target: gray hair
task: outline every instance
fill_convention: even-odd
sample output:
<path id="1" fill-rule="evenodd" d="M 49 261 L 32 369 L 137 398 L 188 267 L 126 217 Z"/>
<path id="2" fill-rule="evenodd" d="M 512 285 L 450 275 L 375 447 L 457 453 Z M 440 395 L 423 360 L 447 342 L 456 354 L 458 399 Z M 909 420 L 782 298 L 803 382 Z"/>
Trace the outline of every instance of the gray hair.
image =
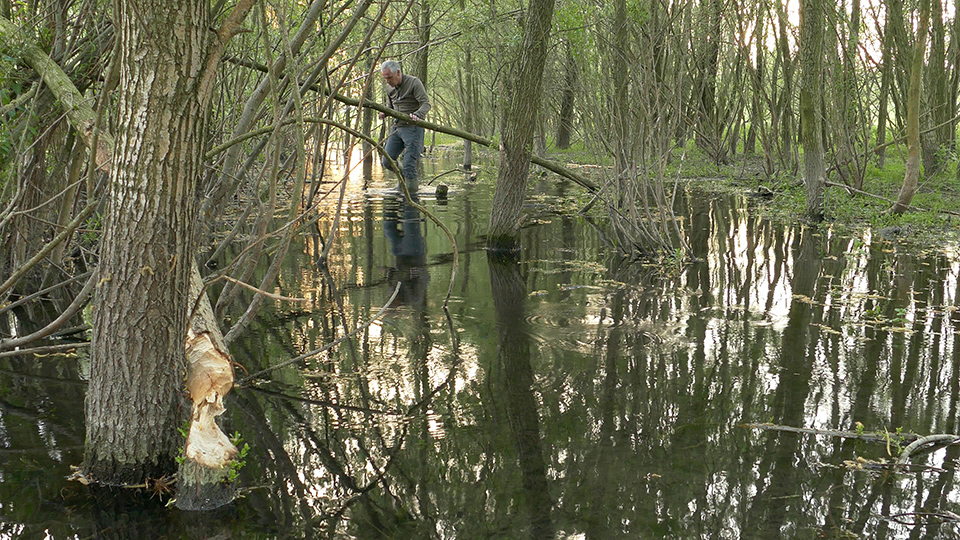
<path id="1" fill-rule="evenodd" d="M 395 60 L 388 60 L 383 62 L 381 66 L 381 73 L 398 73 L 401 71 L 401 67 L 399 63 Z"/>

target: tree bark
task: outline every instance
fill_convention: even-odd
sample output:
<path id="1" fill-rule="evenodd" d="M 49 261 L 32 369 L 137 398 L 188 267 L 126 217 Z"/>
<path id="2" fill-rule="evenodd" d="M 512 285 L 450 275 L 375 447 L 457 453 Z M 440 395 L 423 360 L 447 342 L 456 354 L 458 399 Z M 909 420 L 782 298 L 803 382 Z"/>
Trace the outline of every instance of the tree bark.
<path id="1" fill-rule="evenodd" d="M 519 50 L 505 113 L 497 185 L 493 200 L 488 237 L 488 247 L 495 250 L 514 250 L 519 248 L 519 232 L 522 207 L 531 157 L 531 149 L 541 97 L 542 80 L 555 0 L 531 0 L 524 20 L 523 41 Z"/>
<path id="2" fill-rule="evenodd" d="M 695 88 L 697 94 L 699 127 L 696 138 L 697 145 L 711 157 L 718 164 L 727 161 L 721 138 L 722 129 L 718 122 L 717 99 L 717 78 L 724 5 L 721 0 L 709 0 L 699 6 L 705 12 L 700 18 L 703 23 L 700 46 L 696 48 L 701 52 Z"/>
<path id="3" fill-rule="evenodd" d="M 558 149 L 566 149 L 570 147 L 571 138 L 571 134 L 573 130 L 573 124 L 575 97 L 575 87 L 577 80 L 577 70 L 576 59 L 573 54 L 572 46 L 569 41 L 566 44 L 566 61 L 565 65 L 566 69 L 564 83 L 561 93 L 561 100 L 559 112 L 559 118 L 556 144 Z"/>
<path id="4" fill-rule="evenodd" d="M 120 48 L 120 77 L 117 116 L 118 136 L 113 158 L 93 320 L 91 374 L 86 403 L 86 438 L 83 471 L 86 478 L 110 485 L 138 484 L 149 478 L 158 478 L 175 471 L 174 459 L 182 442 L 177 429 L 183 417 L 181 392 L 185 369 L 184 342 L 187 331 L 188 294 L 193 256 L 196 182 L 201 172 L 203 132 L 212 84 L 209 61 L 213 42 L 209 35 L 210 20 L 207 2 L 192 0 L 119 0 L 114 14 Z"/>
<path id="5" fill-rule="evenodd" d="M 418 7 L 414 13 L 414 17 L 416 25 L 417 43 L 417 49 L 413 59 L 414 63 L 411 74 L 418 77 L 429 88 L 430 86 L 428 80 L 429 56 L 430 49 L 429 45 L 432 26 L 431 21 L 431 6 L 429 0 L 420 0 Z"/>
<path id="6" fill-rule="evenodd" d="M 951 111 L 951 101 L 948 90 L 948 80 L 945 68 L 946 56 L 945 43 L 946 33 L 940 0 L 931 0 L 930 13 L 930 49 L 926 70 L 926 82 L 923 86 L 926 96 L 925 100 L 927 112 L 922 119 L 927 129 L 921 135 L 921 149 L 924 175 L 931 176 L 935 174 L 945 166 L 948 153 L 954 149 L 954 137 L 949 120 L 952 116 Z"/>
<path id="7" fill-rule="evenodd" d="M 825 164 L 822 137 L 820 112 L 822 108 L 823 22 L 823 0 L 802 0 L 800 4 L 800 50 L 801 72 L 800 108 L 801 135 L 803 147 L 803 174 L 806 191 L 806 203 L 805 214 L 809 219 L 819 220 L 823 218 L 823 197 L 825 186 Z"/>
<path id="8" fill-rule="evenodd" d="M 469 42 L 465 47 L 464 56 L 464 82 L 462 90 L 464 113 L 464 128 L 466 132 L 474 132 L 474 122 L 476 110 L 476 102 L 474 88 L 474 68 L 471 50 L 472 46 Z M 472 169 L 473 161 L 473 153 L 472 142 L 468 139 L 464 139 L 464 151 L 463 168 L 468 171 Z"/>
<path id="9" fill-rule="evenodd" d="M 776 130 L 774 134 L 780 138 L 779 155 L 779 160 L 782 166 L 791 171 L 796 170 L 797 162 L 795 158 L 795 149 L 794 142 L 796 135 L 794 122 L 793 97 L 795 90 L 794 77 L 796 65 L 791 55 L 790 41 L 791 35 L 787 27 L 788 15 L 781 2 L 773 2 L 777 12 L 778 27 L 777 44 L 777 58 L 782 74 L 782 89 L 774 100 L 774 107 L 775 115 L 772 123 Z"/>
<path id="10" fill-rule="evenodd" d="M 917 189 L 919 181 L 921 161 L 920 134 L 920 100 L 923 66 L 926 47 L 926 39 L 930 17 L 930 0 L 920 0 L 920 18 L 918 26 L 915 47 L 910 68 L 910 83 L 907 99 L 907 124 L 906 128 L 908 152 L 904 180 L 896 202 L 889 211 L 895 214 L 903 213 L 907 210 Z"/>

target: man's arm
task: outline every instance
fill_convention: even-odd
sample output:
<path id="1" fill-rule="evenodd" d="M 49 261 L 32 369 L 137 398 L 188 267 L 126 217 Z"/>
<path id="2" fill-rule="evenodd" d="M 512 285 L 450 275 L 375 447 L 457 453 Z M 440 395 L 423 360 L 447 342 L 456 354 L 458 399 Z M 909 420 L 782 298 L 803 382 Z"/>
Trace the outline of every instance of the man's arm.
<path id="1" fill-rule="evenodd" d="M 424 120 L 427 114 L 431 108 L 431 104 L 427 93 L 422 82 L 417 78 L 417 84 L 414 85 L 413 92 L 415 98 L 420 105 L 418 109 L 412 114 L 420 120 Z"/>

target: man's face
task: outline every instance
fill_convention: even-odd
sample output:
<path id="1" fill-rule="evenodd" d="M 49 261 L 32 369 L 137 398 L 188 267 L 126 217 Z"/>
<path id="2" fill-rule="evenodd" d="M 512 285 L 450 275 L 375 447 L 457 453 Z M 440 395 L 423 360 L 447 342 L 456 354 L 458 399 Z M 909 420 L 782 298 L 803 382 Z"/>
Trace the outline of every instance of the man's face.
<path id="1" fill-rule="evenodd" d="M 385 82 L 392 87 L 396 87 L 400 84 L 402 77 L 401 73 L 399 71 L 395 72 L 387 71 L 383 71 L 382 76 Z"/>

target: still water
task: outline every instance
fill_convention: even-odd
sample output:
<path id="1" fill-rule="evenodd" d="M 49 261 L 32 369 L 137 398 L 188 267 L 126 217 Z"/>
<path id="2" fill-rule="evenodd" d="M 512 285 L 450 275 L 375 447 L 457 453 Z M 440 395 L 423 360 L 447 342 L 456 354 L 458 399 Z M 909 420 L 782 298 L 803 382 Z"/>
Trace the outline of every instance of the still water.
<path id="1" fill-rule="evenodd" d="M 698 262 L 666 269 L 617 259 L 602 221 L 576 215 L 577 188 L 548 175 L 530 186 L 520 260 L 493 259 L 482 249 L 495 173 L 482 168 L 475 182 L 452 174 L 435 181 L 450 185 L 449 198 L 437 200 L 429 186 L 419 201 L 451 230 L 459 250 L 456 269 L 451 241 L 437 225 L 409 205 L 351 179 L 337 229 L 332 233 L 335 189 L 318 230 L 302 234 L 286 259 L 275 293 L 305 300 L 266 306 L 231 352 L 250 374 L 352 335 L 335 347 L 246 383 L 231 395 L 224 425 L 252 447 L 241 472 L 244 496 L 233 506 L 207 518 L 163 508 L 164 497 L 102 497 L 65 478 L 82 456 L 83 357 L 0 358 L 0 538 L 344 538 L 531 539 L 684 538 L 959 538 L 960 491 L 955 484 L 959 447 L 947 447 L 917 458 L 907 474 L 893 474 L 872 462 L 896 460 L 899 433 L 956 433 L 960 392 L 958 256 L 949 249 L 922 249 L 870 233 L 843 237 L 831 228 L 784 225 L 762 218 L 746 196 L 705 194 L 687 185 L 677 198 L 677 213 Z M 887 431 L 890 443 L 744 427 L 758 423 L 831 430 Z M 240 318 L 248 297 L 226 306 L 227 320 Z M 324 241 L 333 241 L 326 268 L 316 265 Z M 437 175 L 454 164 L 433 162 Z"/>

